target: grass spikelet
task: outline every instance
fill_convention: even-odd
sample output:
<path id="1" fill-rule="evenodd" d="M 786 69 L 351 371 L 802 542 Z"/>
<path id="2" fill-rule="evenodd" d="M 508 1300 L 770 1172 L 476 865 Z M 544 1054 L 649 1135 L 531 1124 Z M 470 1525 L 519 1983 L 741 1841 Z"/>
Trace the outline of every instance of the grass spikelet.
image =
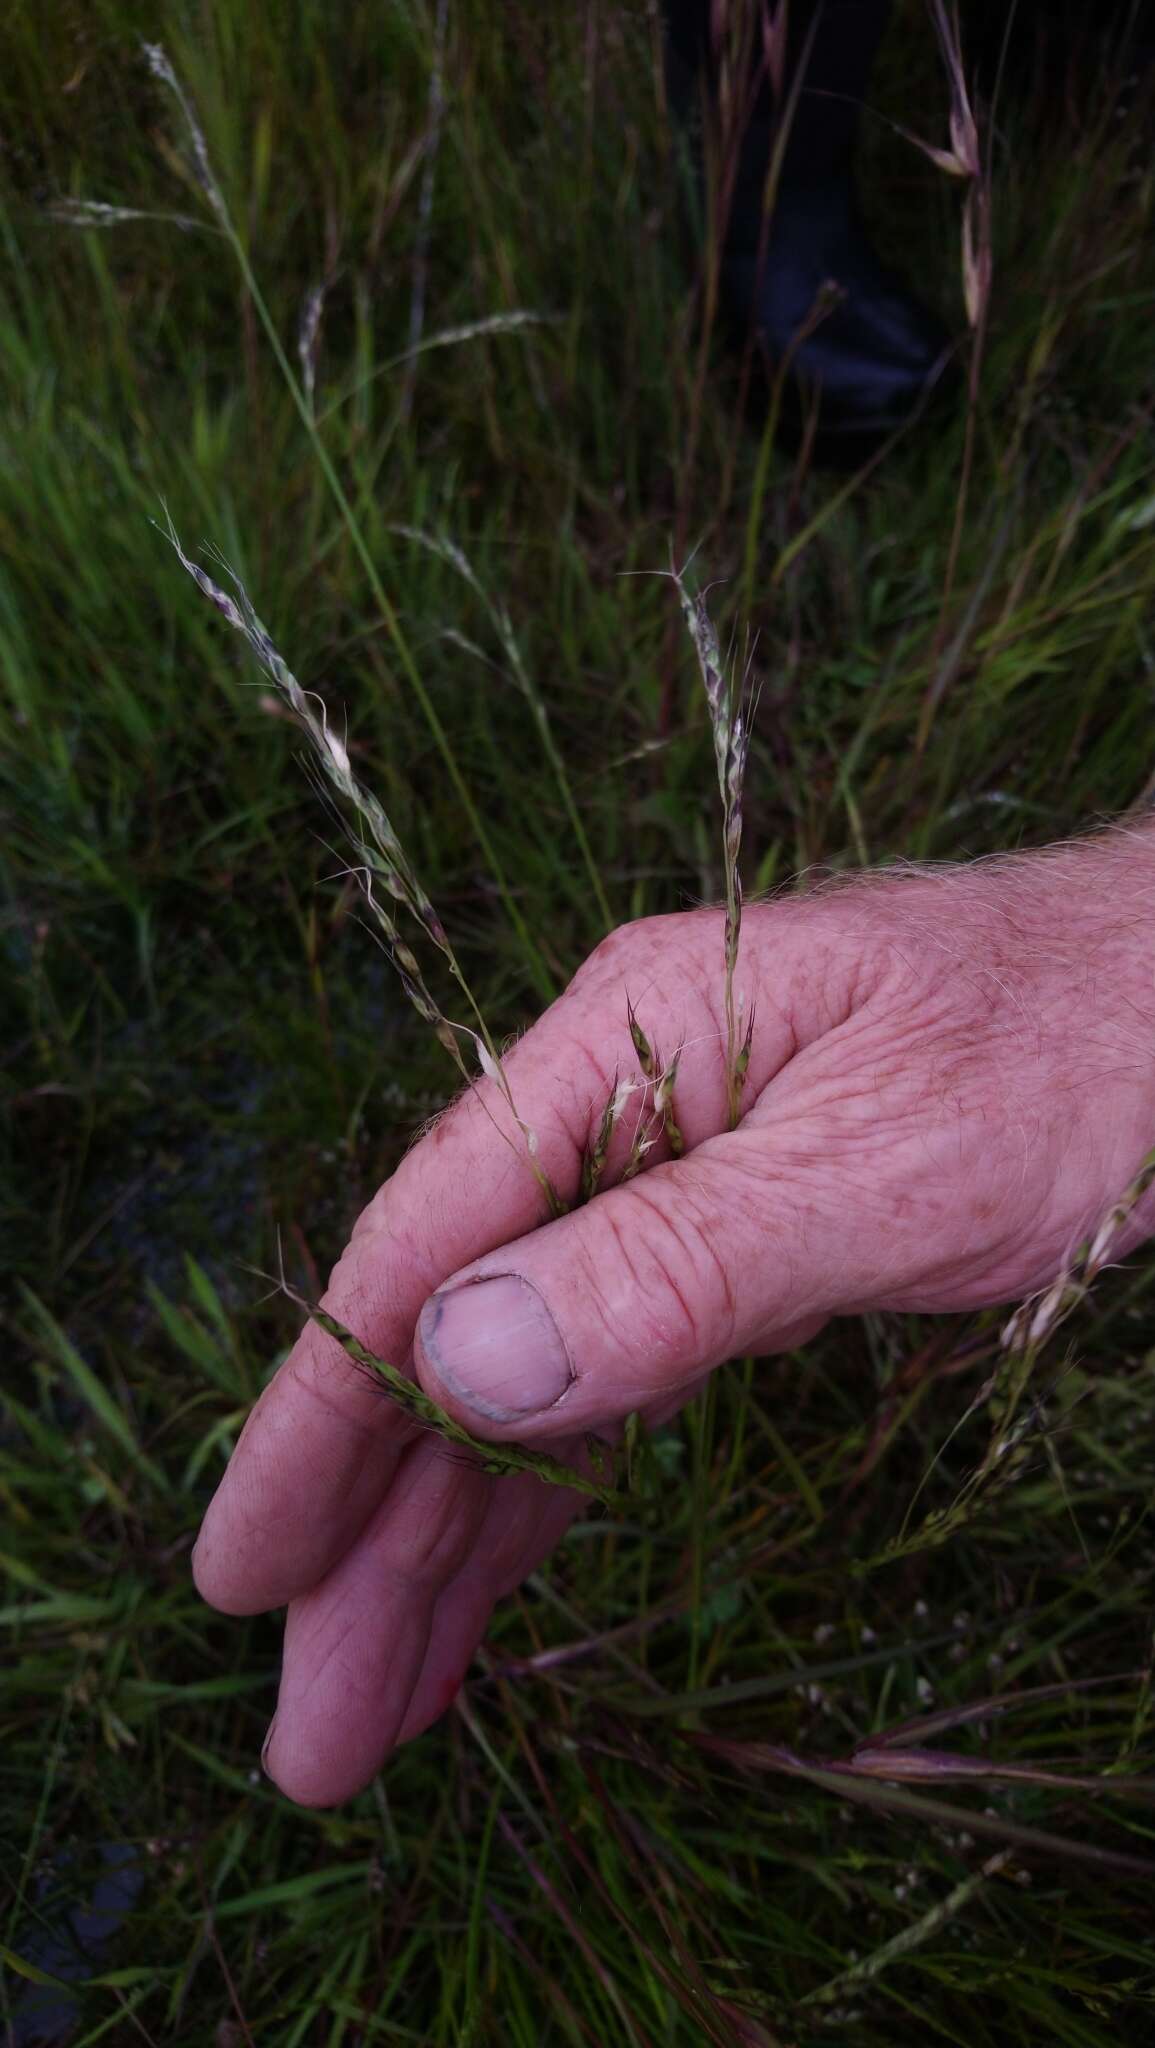
<path id="1" fill-rule="evenodd" d="M 661 1117 L 666 1138 L 673 1158 L 681 1158 L 685 1150 L 684 1136 L 676 1120 L 673 1102 L 673 1091 L 675 1086 L 683 1048 L 679 1046 L 672 1058 L 661 1071 L 654 1088 L 653 1107 L 655 1115 Z"/>
<path id="2" fill-rule="evenodd" d="M 565 1213 L 568 1206 L 541 1165 L 539 1140 L 536 1130 L 519 1113 L 499 1055 L 493 1052 L 485 1039 L 476 1033 L 471 1033 L 481 1069 L 500 1091 L 522 1137 L 529 1166 L 546 1198 L 551 1216 L 555 1219 Z"/>
<path id="3" fill-rule="evenodd" d="M 69 196 L 51 202 L 45 209 L 46 216 L 59 225 L 86 230 L 104 230 L 138 222 L 155 222 L 174 227 L 186 232 L 200 229 L 206 232 L 216 232 L 205 222 L 177 212 L 149 210 Z"/>
<path id="4" fill-rule="evenodd" d="M 632 1003 L 627 998 L 627 1017 L 629 1032 L 642 1072 L 652 1091 L 650 1118 L 639 1123 L 625 1177 L 629 1178 L 638 1171 L 645 1156 L 656 1141 L 652 1123 L 660 1120 L 673 1158 L 684 1156 L 684 1138 L 676 1119 L 673 1097 L 683 1047 L 679 1046 L 672 1059 L 666 1064 L 641 1025 Z"/>
<path id="5" fill-rule="evenodd" d="M 310 288 L 303 303 L 298 326 L 297 350 L 301 373 L 301 388 L 311 415 L 315 412 L 315 388 L 321 338 L 321 326 L 326 295 L 326 285 L 318 284 Z"/>
<path id="6" fill-rule="evenodd" d="M 166 51 L 162 45 L 144 42 L 142 48 L 150 70 L 168 89 L 178 104 L 183 120 L 191 152 L 191 172 L 221 226 L 231 235 L 232 229 L 227 206 L 213 170 L 205 138 L 191 102 L 175 72 Z"/>
<path id="7" fill-rule="evenodd" d="M 736 1058 L 736 1072 L 739 1088 L 745 1079 L 749 1066 L 755 1018 L 755 1006 L 751 1005 L 745 1033 Z"/>
<path id="8" fill-rule="evenodd" d="M 639 1114 L 627 1159 L 620 1178 L 622 1185 L 634 1178 L 641 1170 L 647 1156 L 654 1148 L 657 1142 L 657 1135 L 652 1118 L 644 1108 Z"/>
<path id="9" fill-rule="evenodd" d="M 659 1058 L 640 1024 L 632 1003 L 627 997 L 627 1022 L 632 1044 L 637 1055 L 642 1072 L 649 1082 L 656 1081 L 660 1066 Z"/>
<path id="10" fill-rule="evenodd" d="M 592 1146 L 588 1147 L 583 1160 L 581 1187 L 582 1200 L 588 1201 L 598 1192 L 604 1172 L 611 1140 L 631 1097 L 637 1092 L 639 1084 L 635 1079 L 619 1080 L 615 1075 L 615 1084 L 604 1106 L 597 1133 Z"/>

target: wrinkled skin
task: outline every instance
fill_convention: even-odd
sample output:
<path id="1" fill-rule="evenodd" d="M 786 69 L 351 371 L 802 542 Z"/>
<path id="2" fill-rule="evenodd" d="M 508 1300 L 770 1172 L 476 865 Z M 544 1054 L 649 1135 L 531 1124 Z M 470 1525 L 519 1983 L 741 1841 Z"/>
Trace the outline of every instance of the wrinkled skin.
<path id="1" fill-rule="evenodd" d="M 687 1156 L 673 1162 L 656 1149 L 640 1177 L 551 1222 L 492 1085 L 462 1096 L 369 1203 L 333 1276 L 325 1304 L 378 1353 L 414 1371 L 429 1391 L 479 1434 L 540 1442 L 564 1458 L 638 1407 L 652 1419 L 672 1412 L 729 1356 L 793 1350 L 833 1316 L 875 1309 L 963 1310 L 1017 1299 L 1044 1285 L 1129 1182 L 1155 1135 L 1155 837 L 1135 830 L 994 864 L 865 879 L 747 910 L 739 985 L 757 1012 L 740 1127 L 725 1130 L 720 911 L 648 919 L 613 932 L 506 1061 L 519 1113 L 537 1130 L 543 1167 L 568 1199 L 615 1076 L 637 1071 L 627 1032 L 626 997 L 664 1054 L 684 1043 L 675 1103 Z M 583 1502 L 530 1477 L 495 1479 L 444 1453 L 359 1376 L 333 1341 L 310 1325 L 256 1406 L 206 1518 L 195 1556 L 196 1581 L 207 1600 L 234 1615 L 288 1605 L 283 1676 L 265 1767 L 293 1800 L 322 1805 L 348 1797 L 448 1706 L 497 1601 L 544 1557 Z M 414 1336 L 427 1297 L 468 1277 L 519 1274 L 549 1307 L 572 1368 L 562 1396 L 537 1414 L 470 1407 L 467 1376 Z M 607 1176 L 620 1172 L 633 1125 L 626 1112 Z M 1154 1219 L 1148 1202 L 1128 1235 L 1135 1243 Z"/>

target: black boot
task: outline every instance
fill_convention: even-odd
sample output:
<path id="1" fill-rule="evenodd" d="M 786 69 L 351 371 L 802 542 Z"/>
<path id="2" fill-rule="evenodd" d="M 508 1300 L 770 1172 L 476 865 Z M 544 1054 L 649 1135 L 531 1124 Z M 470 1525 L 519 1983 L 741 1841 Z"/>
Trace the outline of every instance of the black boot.
<path id="1" fill-rule="evenodd" d="M 753 104 L 739 141 L 724 236 L 721 282 L 725 314 L 742 342 L 754 331 L 770 377 L 786 365 L 784 424 L 797 436 L 810 408 L 818 409 L 816 452 L 823 459 L 857 463 L 916 412 L 950 360 L 950 339 L 940 323 L 878 259 L 859 214 L 852 168 L 860 111 L 890 0 L 791 0 L 789 41 L 775 90 L 766 76 L 747 97 Z M 710 40 L 711 0 L 666 0 L 671 82 L 675 100 L 687 113 L 706 85 L 719 91 L 721 56 Z M 769 220 L 763 206 L 777 133 L 801 69 L 801 88 L 789 126 Z M 755 66 L 761 58 L 760 42 L 749 53 Z"/>

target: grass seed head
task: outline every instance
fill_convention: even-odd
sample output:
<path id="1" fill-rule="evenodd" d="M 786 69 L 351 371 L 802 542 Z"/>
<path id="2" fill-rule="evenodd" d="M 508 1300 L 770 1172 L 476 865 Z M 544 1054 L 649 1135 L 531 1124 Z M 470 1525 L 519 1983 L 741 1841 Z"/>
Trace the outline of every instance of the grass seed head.
<path id="1" fill-rule="evenodd" d="M 661 1071 L 654 1088 L 653 1108 L 656 1116 L 660 1116 L 672 1156 L 677 1159 L 684 1155 L 685 1143 L 683 1134 L 676 1120 L 673 1096 L 683 1049 L 680 1045 L 673 1057 Z"/>
<path id="2" fill-rule="evenodd" d="M 735 980 L 741 933 L 742 893 L 739 866 L 743 826 L 743 795 L 748 756 L 752 704 L 750 660 L 739 671 L 733 659 L 723 661 L 717 636 L 702 597 L 690 594 L 680 571 L 671 571 L 696 656 L 710 717 L 722 814 L 723 875 L 726 910 L 724 945 L 727 1110 L 731 1129 L 739 1119 L 742 1075 L 739 1071 L 738 1017 L 735 1005 Z"/>
<path id="3" fill-rule="evenodd" d="M 583 1200 L 590 1200 L 598 1192 L 604 1172 L 611 1140 L 629 1101 L 642 1084 L 632 1079 L 621 1080 L 615 1075 L 615 1084 L 605 1104 L 593 1144 L 587 1148 L 583 1161 L 581 1188 Z"/>
<path id="4" fill-rule="evenodd" d="M 631 1001 L 627 997 L 627 1019 L 630 1036 L 643 1073 L 648 1080 L 655 1081 L 660 1069 L 660 1062 L 656 1052 L 641 1026 Z"/>
<path id="5" fill-rule="evenodd" d="M 191 167 L 193 175 L 219 222 L 227 229 L 230 225 L 227 207 L 213 170 L 205 138 L 190 100 L 179 80 L 162 45 L 145 42 L 142 47 L 149 69 L 171 92 L 180 108 L 191 150 Z"/>

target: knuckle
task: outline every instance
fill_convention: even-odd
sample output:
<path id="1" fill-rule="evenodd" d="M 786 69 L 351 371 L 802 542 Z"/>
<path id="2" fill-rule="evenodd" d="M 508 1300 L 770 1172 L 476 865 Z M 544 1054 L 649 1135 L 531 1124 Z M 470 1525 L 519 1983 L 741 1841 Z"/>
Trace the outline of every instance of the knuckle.
<path id="1" fill-rule="evenodd" d="M 640 1372 L 675 1356 L 699 1367 L 725 1355 L 735 1324 L 734 1291 L 729 1273 L 691 1186 L 684 1171 L 675 1187 L 671 1169 L 660 1166 L 602 1205 L 599 1230 L 589 1249 L 586 1275 L 590 1305 L 601 1317 L 611 1348 Z"/>
<path id="2" fill-rule="evenodd" d="M 576 989 L 622 979 L 627 972 L 632 975 L 680 945 L 687 926 L 693 919 L 702 917 L 700 912 L 655 914 L 628 921 L 610 931 L 599 941 L 578 971 L 571 986 Z"/>
<path id="3" fill-rule="evenodd" d="M 617 976 L 633 957 L 638 943 L 638 934 L 645 925 L 653 923 L 653 919 L 631 920 L 612 929 L 599 940 L 575 975 L 571 987 L 576 991 L 585 989 L 590 983 Z"/>
<path id="4" fill-rule="evenodd" d="M 416 1468 L 410 1486 L 400 1488 L 390 1535 L 388 1570 L 394 1579 L 417 1586 L 443 1582 L 452 1576 L 468 1555 L 486 1482 L 484 1474 L 438 1447 L 412 1454 Z"/>

